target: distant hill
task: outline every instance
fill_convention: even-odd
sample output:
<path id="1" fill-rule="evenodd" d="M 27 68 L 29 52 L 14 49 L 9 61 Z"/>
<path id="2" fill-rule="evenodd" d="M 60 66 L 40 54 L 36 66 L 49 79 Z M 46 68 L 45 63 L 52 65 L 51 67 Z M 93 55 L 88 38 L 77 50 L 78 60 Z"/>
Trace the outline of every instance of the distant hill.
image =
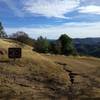
<path id="1" fill-rule="evenodd" d="M 90 56 L 99 57 L 100 57 L 100 38 L 73 38 L 73 42 L 76 48 L 76 49 L 80 55 Z M 48 40 L 51 42 L 57 41 L 55 40 Z"/>
<path id="2" fill-rule="evenodd" d="M 100 38 L 76 38 L 72 40 L 74 41 L 73 42 L 76 44 L 81 44 L 92 45 L 96 45 L 100 43 Z"/>
<path id="3" fill-rule="evenodd" d="M 100 38 L 86 38 L 82 39 L 76 38 L 78 39 L 73 39 L 73 43 L 74 43 L 77 50 L 80 55 L 87 55 L 91 56 L 100 57 Z"/>
<path id="4" fill-rule="evenodd" d="M 78 44 L 87 44 L 92 45 L 99 44 L 100 42 L 100 38 L 99 37 L 97 38 L 73 38 L 73 43 Z M 49 39 L 47 40 L 51 42 L 56 41 L 55 39 Z"/>

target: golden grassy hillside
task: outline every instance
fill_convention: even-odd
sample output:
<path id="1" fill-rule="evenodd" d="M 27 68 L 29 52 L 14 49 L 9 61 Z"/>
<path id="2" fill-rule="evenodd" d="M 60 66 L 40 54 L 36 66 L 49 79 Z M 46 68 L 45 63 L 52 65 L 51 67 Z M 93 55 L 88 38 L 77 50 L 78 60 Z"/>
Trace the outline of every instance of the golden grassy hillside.
<path id="1" fill-rule="evenodd" d="M 78 86 L 77 90 L 79 88 L 83 88 L 84 86 L 84 84 L 87 89 L 85 92 L 86 94 L 89 93 L 90 90 L 90 96 L 92 93 L 92 96 L 100 98 L 100 60 L 99 58 L 89 57 L 81 56 L 83 57 L 77 56 L 78 57 L 69 56 L 69 57 L 58 55 L 45 55 L 43 53 L 43 57 L 44 56 L 47 58 L 48 58 L 57 64 L 58 64 L 63 67 L 63 64 L 65 64 L 65 69 L 69 70 L 67 71 L 73 71 L 71 72 L 75 73 L 79 75 L 76 75 L 75 80 L 76 84 L 76 88 Z"/>
<path id="2" fill-rule="evenodd" d="M 82 98 L 93 97 L 100 97 L 100 72 L 99 74 L 100 68 L 100 59 L 89 57 L 69 57 L 57 55 L 52 55 L 40 54 L 33 51 L 32 52 L 32 47 L 29 46 L 24 44 L 23 45 L 20 43 L 12 40 L 6 39 L 0 39 L 0 49 L 6 51 L 4 55 L 0 55 L 0 100 L 66 100 L 70 98 L 70 85 L 71 85 L 69 77 L 69 72 L 68 72 L 62 67 L 66 67 L 66 69 L 79 74 L 75 78 L 75 84 L 73 85 L 74 97 L 78 99 L 76 100 L 80 100 Z M 7 49 L 10 47 L 21 47 L 22 49 L 22 58 L 17 60 L 16 61 L 14 64 L 13 60 L 8 58 L 7 53 Z M 61 65 L 61 63 L 68 64 L 65 66 Z"/>
<path id="3" fill-rule="evenodd" d="M 65 71 L 59 66 L 55 64 L 55 63 L 48 59 L 35 52 L 32 51 L 32 47 L 30 47 L 26 45 L 23 46 L 19 43 L 11 40 L 1 39 L 0 42 L 0 48 L 7 51 L 8 48 L 11 47 L 22 47 L 23 54 L 22 55 L 22 59 L 18 60 L 14 63 L 12 59 L 8 59 L 7 54 L 1 55 L 0 56 L 0 93 L 0 98 L 2 98 L 1 100 L 8 100 L 9 97 L 9 100 L 44 100 L 47 98 L 53 98 L 59 93 L 55 93 L 58 92 L 53 90 L 59 89 L 59 91 L 63 90 L 69 83 L 68 82 L 68 78 Z M 4 62 L 7 61 L 9 62 Z M 6 98 L 7 96 L 7 99 Z"/>

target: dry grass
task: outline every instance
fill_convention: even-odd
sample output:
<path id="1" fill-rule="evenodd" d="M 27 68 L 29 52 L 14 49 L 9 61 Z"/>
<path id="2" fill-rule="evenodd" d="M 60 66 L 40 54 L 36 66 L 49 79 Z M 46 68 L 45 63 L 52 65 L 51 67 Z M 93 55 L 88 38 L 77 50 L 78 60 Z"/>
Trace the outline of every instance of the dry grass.
<path id="1" fill-rule="evenodd" d="M 57 55 L 59 56 L 55 55 L 50 55 L 52 56 L 48 55 L 50 56 L 44 55 L 42 55 L 48 58 L 54 62 L 59 62 L 66 63 L 68 66 L 67 67 L 75 72 L 81 73 L 84 72 L 82 73 L 87 73 L 93 71 L 95 70 L 93 69 L 97 69 L 95 68 L 100 67 L 100 59 L 99 58 L 89 57 L 77 57 L 69 56 L 65 56 Z"/>
<path id="2" fill-rule="evenodd" d="M 44 97 L 48 97 L 49 95 L 54 95 L 51 90 L 47 90 L 49 89 L 49 87 L 55 86 L 54 89 L 59 88 L 57 87 L 63 86 L 60 88 L 63 88 L 69 84 L 68 81 L 68 77 L 65 72 L 60 66 L 55 64 L 55 63 L 39 54 L 33 51 L 32 52 L 32 47 L 25 45 L 22 48 L 20 44 L 21 43 L 16 42 L 12 40 L 5 40 L 7 39 L 1 40 L 0 38 L 0 48 L 1 48 L 7 51 L 8 48 L 11 47 L 21 47 L 23 52 L 22 53 L 22 57 L 20 60 L 16 60 L 15 64 L 12 60 L 7 57 L 7 53 L 0 57 L 0 61 L 9 61 L 8 63 L 4 62 L 0 63 L 0 76 L 1 74 L 0 83 L 0 93 L 2 93 L 2 99 L 3 97 L 3 93 L 5 94 L 5 98 L 8 94 L 10 99 L 11 100 L 11 97 L 12 99 L 14 95 L 18 96 L 20 98 L 23 94 L 23 98 L 27 98 L 24 94 L 32 96 L 30 98 L 33 96 L 35 98 L 39 98 L 42 96 Z M 12 90 L 14 94 L 11 95 L 9 94 L 11 92 L 12 94 Z M 33 91 L 32 87 L 33 88 L 34 86 L 34 91 Z M 43 89 L 45 91 L 42 93 Z M 48 95 L 44 95 L 47 93 Z M 35 94 L 36 96 L 36 97 L 34 96 Z M 50 84 L 48 83 L 51 82 Z M 34 99 L 37 100 L 39 99 Z M 41 96 L 39 96 L 40 94 Z M 8 93 L 5 93 L 6 92 Z"/>
<path id="3" fill-rule="evenodd" d="M 88 75 L 89 77 L 92 76 L 92 79 L 85 79 L 80 76 L 76 77 L 75 81 L 78 82 L 80 82 L 81 83 L 77 85 L 80 87 L 74 86 L 77 88 L 87 88 L 87 84 L 92 84 L 93 90 L 93 91 L 97 93 L 93 94 L 98 97 L 99 95 L 100 97 L 100 89 L 96 86 L 95 85 L 100 82 L 100 77 L 99 79 L 100 73 L 99 75 L 100 65 L 100 59 L 91 57 L 77 57 L 69 56 L 69 57 L 57 55 L 51 55 L 39 54 L 31 50 L 33 48 L 27 45 L 20 46 L 22 45 L 18 42 L 12 40 L 4 39 L 0 39 L 0 48 L 1 48 L 7 51 L 8 48 L 11 47 L 21 47 L 23 52 L 22 53 L 22 58 L 14 63 L 7 57 L 7 52 L 6 54 L 2 56 L 0 54 L 0 60 L 3 61 L 11 61 L 7 63 L 0 63 L 0 75 L 1 73 L 0 82 L 0 93 L 2 93 L 2 97 L 5 100 L 6 100 L 5 97 L 3 97 L 3 95 L 7 96 L 11 99 L 8 100 L 61 100 L 60 97 L 67 97 L 62 93 L 68 89 L 68 85 L 70 85 L 68 74 L 63 68 L 64 67 L 54 62 L 58 62 L 65 63 L 67 64 L 67 69 L 71 70 L 78 73 Z M 90 81 L 90 80 L 94 79 L 96 81 L 95 83 Z M 12 95 L 9 95 L 9 93 L 12 93 Z M 83 90 L 79 90 L 77 91 L 81 91 Z M 4 100 L 3 99 L 0 99 L 0 100 Z M 60 91 L 60 95 L 59 93 Z"/>
<path id="4" fill-rule="evenodd" d="M 96 95 L 96 97 L 100 97 L 100 60 L 99 58 L 89 57 L 84 57 L 86 56 L 80 57 L 67 56 L 55 55 L 44 55 L 43 53 L 43 56 L 53 61 L 54 62 L 64 63 L 67 64 L 66 69 L 73 71 L 75 73 L 80 74 L 76 76 L 75 80 L 77 84 L 78 87 L 79 85 L 79 88 L 82 88 L 84 83 L 86 87 L 87 85 L 87 90 L 90 86 L 90 89 L 85 92 L 89 92 L 89 90 L 95 91 L 93 93 L 93 95 Z"/>
<path id="5" fill-rule="evenodd" d="M 23 48 L 22 46 L 22 58 L 20 60 L 16 60 L 16 62 L 13 66 L 13 63 L 3 64 L 4 67 L 5 65 L 4 69 L 9 72 L 10 71 L 14 72 L 18 72 L 18 73 L 22 74 L 22 72 L 24 73 L 28 72 L 29 67 L 30 68 L 33 68 L 33 71 L 41 72 L 42 70 L 44 73 L 53 74 L 58 73 L 58 76 L 60 77 L 59 73 L 60 74 L 62 74 L 63 76 L 62 72 L 63 74 L 63 70 L 59 67 L 61 66 L 58 66 L 50 60 L 33 51 L 32 52 L 32 47 L 26 45 L 25 44 Z M 6 50 L 10 47 L 20 47 L 20 45 L 14 41 L 13 40 L 9 40 L 3 39 L 5 40 L 0 40 L 0 47 Z M 4 61 L 7 57 L 8 60 L 7 55 L 6 53 L 3 57 L 5 58 Z M 9 61 L 11 61 L 10 58 Z M 1 59 L 2 61 L 2 58 Z"/>

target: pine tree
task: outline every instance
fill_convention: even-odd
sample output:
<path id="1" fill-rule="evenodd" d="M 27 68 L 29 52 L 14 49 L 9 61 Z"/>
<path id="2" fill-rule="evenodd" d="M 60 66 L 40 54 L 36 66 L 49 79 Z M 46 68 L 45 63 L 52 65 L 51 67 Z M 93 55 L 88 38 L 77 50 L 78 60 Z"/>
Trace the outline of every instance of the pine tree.
<path id="1" fill-rule="evenodd" d="M 4 38 L 8 36 L 7 35 L 5 32 L 1 22 L 0 23 L 0 38 Z"/>
<path id="2" fill-rule="evenodd" d="M 62 34 L 59 39 L 59 40 L 61 43 L 61 50 L 62 54 L 69 55 L 75 55 L 77 53 L 75 47 L 74 46 L 71 38 L 65 34 Z"/>

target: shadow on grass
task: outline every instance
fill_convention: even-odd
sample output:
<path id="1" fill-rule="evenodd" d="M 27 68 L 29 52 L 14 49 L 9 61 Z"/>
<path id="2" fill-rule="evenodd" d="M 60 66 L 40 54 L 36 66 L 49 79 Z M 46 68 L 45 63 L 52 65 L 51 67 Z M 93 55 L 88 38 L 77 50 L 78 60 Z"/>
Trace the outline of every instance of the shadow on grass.
<path id="1" fill-rule="evenodd" d="M 8 60 L 6 61 L 0 61 L 0 63 L 9 63 L 11 61 Z"/>

